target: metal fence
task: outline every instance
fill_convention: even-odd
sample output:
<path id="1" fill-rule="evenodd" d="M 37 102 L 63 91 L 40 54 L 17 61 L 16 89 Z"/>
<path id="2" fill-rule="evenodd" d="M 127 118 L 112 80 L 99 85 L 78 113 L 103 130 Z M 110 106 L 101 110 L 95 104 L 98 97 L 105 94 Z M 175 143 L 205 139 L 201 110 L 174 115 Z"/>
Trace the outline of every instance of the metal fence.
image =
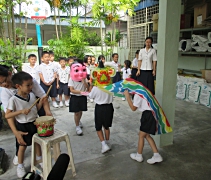
<path id="1" fill-rule="evenodd" d="M 152 36 L 155 44 L 157 41 L 157 34 L 155 33 L 151 33 L 153 29 L 152 22 L 153 24 L 152 18 L 153 14 L 155 14 L 159 12 L 159 6 L 158 4 L 138 11 L 137 11 L 135 15 L 129 18 L 128 24 L 129 28 L 129 40 L 130 50 L 130 54 L 129 56 L 130 60 L 133 60 L 135 55 L 136 50 L 141 49 L 144 45 L 144 41 L 147 36 Z"/>

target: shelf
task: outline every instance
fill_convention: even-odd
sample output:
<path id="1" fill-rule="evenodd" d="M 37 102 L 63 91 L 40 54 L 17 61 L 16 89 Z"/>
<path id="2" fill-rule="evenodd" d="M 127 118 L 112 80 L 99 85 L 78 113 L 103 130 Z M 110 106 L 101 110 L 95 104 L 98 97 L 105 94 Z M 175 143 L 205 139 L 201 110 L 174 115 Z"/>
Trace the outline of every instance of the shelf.
<path id="1" fill-rule="evenodd" d="M 192 32 L 190 31 L 194 32 L 192 31 L 198 31 L 211 30 L 211 26 L 208 27 L 197 28 L 193 28 L 181 29 L 180 28 L 180 32 Z M 157 32 L 159 31 L 155 32 L 152 32 L 150 33 L 151 35 L 159 33 Z"/>
<path id="2" fill-rule="evenodd" d="M 195 55 L 211 55 L 211 52 L 183 52 L 179 51 L 180 54 L 184 54 Z"/>

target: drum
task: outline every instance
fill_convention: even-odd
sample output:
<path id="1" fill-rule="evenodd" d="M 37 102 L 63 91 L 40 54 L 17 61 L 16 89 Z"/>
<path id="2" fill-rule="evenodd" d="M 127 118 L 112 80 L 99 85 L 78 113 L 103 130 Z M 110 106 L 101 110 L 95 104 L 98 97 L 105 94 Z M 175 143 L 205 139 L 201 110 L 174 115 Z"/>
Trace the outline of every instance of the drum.
<path id="1" fill-rule="evenodd" d="M 37 132 L 40 137 L 47 137 L 53 135 L 54 131 L 54 129 L 55 119 L 51 116 L 42 116 L 38 118 L 37 118 L 35 122 L 33 123 L 35 124 L 37 128 Z"/>

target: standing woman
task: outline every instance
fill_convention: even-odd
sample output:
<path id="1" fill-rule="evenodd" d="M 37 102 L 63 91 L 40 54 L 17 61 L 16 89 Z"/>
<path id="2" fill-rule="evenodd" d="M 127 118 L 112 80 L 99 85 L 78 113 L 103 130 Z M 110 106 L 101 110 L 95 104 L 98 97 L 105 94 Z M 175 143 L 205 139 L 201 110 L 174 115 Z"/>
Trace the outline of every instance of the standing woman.
<path id="1" fill-rule="evenodd" d="M 135 54 L 135 57 L 133 61 L 132 62 L 132 67 L 131 78 L 134 78 L 132 79 L 137 80 L 137 76 L 136 75 L 138 68 L 138 59 L 140 50 L 137 50 Z"/>
<path id="2" fill-rule="evenodd" d="M 147 37 L 145 40 L 145 46 L 144 48 L 140 50 L 138 60 L 138 70 L 136 76 L 137 76 L 137 80 L 140 82 L 152 92 L 152 94 L 155 94 L 154 85 L 154 77 L 156 74 L 156 69 L 157 57 L 155 49 L 153 49 L 152 44 L 153 40 L 152 37 Z"/>

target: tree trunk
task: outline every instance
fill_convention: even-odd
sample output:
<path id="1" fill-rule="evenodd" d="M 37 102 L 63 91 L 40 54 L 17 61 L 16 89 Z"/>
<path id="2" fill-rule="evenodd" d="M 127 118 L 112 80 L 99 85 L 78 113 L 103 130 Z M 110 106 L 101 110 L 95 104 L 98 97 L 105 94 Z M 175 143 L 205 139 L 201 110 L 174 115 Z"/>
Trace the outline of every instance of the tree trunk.
<path id="1" fill-rule="evenodd" d="M 71 0 L 70 2 L 70 10 L 69 8 L 70 12 L 70 22 L 72 17 L 71 14 L 72 9 Z"/>
<path id="2" fill-rule="evenodd" d="M 27 21 L 27 17 L 25 17 L 25 33 L 24 46 L 24 50 L 28 49 L 27 48 L 27 24 L 28 26 Z M 26 52 L 24 52 L 24 62 L 26 62 Z"/>
<path id="3" fill-rule="evenodd" d="M 102 24 L 102 20 L 100 20 L 100 28 L 101 42 L 101 54 L 103 54 L 103 37 Z"/>
<path id="4" fill-rule="evenodd" d="M 57 20 L 56 14 L 56 10 L 54 6 L 54 16 L 55 24 L 55 28 L 56 32 L 57 40 L 59 40 L 58 30 L 57 25 L 56 19 Z"/>
<path id="5" fill-rule="evenodd" d="M 13 4 L 13 3 L 11 0 L 11 9 L 10 7 L 11 14 L 12 24 L 13 38 L 13 46 L 16 47 L 16 31 L 15 22 L 14 11 L 13 7 L 14 9 Z"/>
<path id="6" fill-rule="evenodd" d="M 11 42 L 11 31 L 10 22 L 11 18 L 10 15 L 10 11 L 9 6 L 7 1 L 6 7 L 7 11 L 6 10 L 7 18 L 7 25 L 8 37 Z"/>
<path id="7" fill-rule="evenodd" d="M 87 6 L 85 4 L 84 8 L 85 6 L 85 16 L 84 14 L 85 19 L 85 23 L 86 23 L 87 11 L 86 10 Z M 86 24 L 84 24 L 84 29 L 86 29 Z"/>
<path id="8" fill-rule="evenodd" d="M 5 41 L 4 32 L 5 34 L 4 21 L 2 17 L 2 14 L 0 14 L 0 39 L 1 37 L 3 41 Z"/>
<path id="9" fill-rule="evenodd" d="M 60 37 L 62 37 L 62 33 L 61 24 L 60 11 L 59 7 L 58 9 L 58 12 L 59 24 L 60 33 Z"/>

